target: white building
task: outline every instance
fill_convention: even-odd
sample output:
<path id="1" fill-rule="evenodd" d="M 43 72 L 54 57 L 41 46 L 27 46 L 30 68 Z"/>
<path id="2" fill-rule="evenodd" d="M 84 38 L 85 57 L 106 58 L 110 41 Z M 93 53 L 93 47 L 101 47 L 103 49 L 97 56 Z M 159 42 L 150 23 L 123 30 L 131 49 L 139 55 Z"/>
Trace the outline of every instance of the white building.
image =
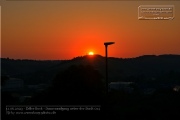
<path id="1" fill-rule="evenodd" d="M 122 90 L 126 92 L 130 93 L 134 90 L 131 86 L 132 83 L 133 85 L 133 82 L 112 82 L 109 84 L 109 88 L 110 92 L 112 90 Z"/>
<path id="2" fill-rule="evenodd" d="M 4 85 L 2 89 L 7 90 L 15 90 L 22 89 L 24 86 L 24 81 L 22 79 L 14 78 L 8 78 L 10 79 L 6 80 Z"/>

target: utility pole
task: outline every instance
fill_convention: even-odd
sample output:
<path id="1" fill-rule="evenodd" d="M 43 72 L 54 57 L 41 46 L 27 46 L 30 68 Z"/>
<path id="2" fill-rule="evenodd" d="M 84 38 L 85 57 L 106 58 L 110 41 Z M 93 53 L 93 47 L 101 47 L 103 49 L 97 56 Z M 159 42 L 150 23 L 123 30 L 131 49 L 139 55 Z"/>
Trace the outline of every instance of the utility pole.
<path id="1" fill-rule="evenodd" d="M 106 84 L 106 89 L 107 95 L 109 90 L 109 86 L 108 83 L 109 85 L 108 76 L 108 45 L 114 44 L 116 42 L 106 42 L 104 43 L 105 47 L 105 57 L 106 61 L 105 59 L 106 65 L 106 78 L 105 76 L 106 80 L 105 78 Z"/>

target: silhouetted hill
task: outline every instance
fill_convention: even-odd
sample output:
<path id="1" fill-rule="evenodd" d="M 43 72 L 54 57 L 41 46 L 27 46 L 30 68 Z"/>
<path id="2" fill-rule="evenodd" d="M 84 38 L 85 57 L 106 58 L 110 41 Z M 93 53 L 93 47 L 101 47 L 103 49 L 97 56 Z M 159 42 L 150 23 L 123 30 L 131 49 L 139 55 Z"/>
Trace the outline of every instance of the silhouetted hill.
<path id="1" fill-rule="evenodd" d="M 108 58 L 108 64 L 109 80 L 112 81 L 134 81 L 152 79 L 150 78 L 166 79 L 172 75 L 173 73 L 175 77 L 171 79 L 177 79 L 179 78 L 178 74 L 180 73 L 180 55 L 158 55 L 160 56 L 152 55 L 145 55 L 140 57 L 132 58 L 128 58 L 124 59 L 120 58 Z M 74 65 L 93 65 L 95 69 L 97 69 L 104 77 L 105 73 L 105 57 L 98 55 L 91 56 L 87 55 L 85 56 L 78 57 L 71 59 L 73 60 L 59 61 L 46 61 L 24 60 L 19 60 L 7 59 L 1 58 L 1 68 L 2 74 L 5 74 L 23 79 L 28 83 L 48 82 L 52 80 L 55 75 L 60 71 L 62 71 L 68 68 L 69 66 Z"/>
<path id="2" fill-rule="evenodd" d="M 109 67 L 109 81 L 121 81 L 114 83 L 127 83 L 126 81 L 130 81 L 129 83 L 133 83 L 129 87 L 120 85 L 118 87 L 124 89 L 115 89 L 109 90 L 108 94 L 104 94 L 106 90 L 102 80 L 105 74 L 105 58 L 99 55 L 89 56 L 88 55 L 74 58 L 72 60 L 60 61 L 45 61 L 23 60 L 1 59 L 2 75 L 10 75 L 10 77 L 20 78 L 24 80 L 27 85 L 34 86 L 38 85 L 41 83 L 53 83 L 39 92 L 37 87 L 31 88 L 33 87 L 28 87 L 24 88 L 19 91 L 14 91 L 14 89 L 10 91 L 2 91 L 2 105 L 3 114 L 6 115 L 6 105 L 14 104 L 47 105 L 82 105 L 99 105 L 100 111 L 70 111 L 66 112 L 57 110 L 57 116 L 53 116 L 52 119 L 59 117 L 58 119 L 69 116 L 79 116 L 83 115 L 95 117 L 99 116 L 109 118 L 116 117 L 122 120 L 133 119 L 147 120 L 158 119 L 172 119 L 172 116 L 178 118 L 179 114 L 180 88 L 180 55 L 161 55 L 157 56 L 153 55 L 146 55 L 135 58 L 121 59 L 123 58 L 108 58 Z M 3 86 L 8 77 L 6 76 L 1 76 Z M 6 118 L 17 117 L 14 115 L 7 115 Z M 29 97 L 21 101 L 21 99 L 25 97 Z M 35 117 L 37 116 L 29 115 L 28 117 Z M 132 90 L 129 92 L 125 90 Z M 18 78 L 13 80 L 19 80 Z M 36 84 L 34 85 L 28 85 L 30 84 Z M 50 115 L 46 116 L 50 118 Z"/>
<path id="3" fill-rule="evenodd" d="M 15 75 L 19 74 L 23 74 L 33 72 L 38 71 L 51 66 L 54 65 L 55 65 L 61 62 L 60 60 L 53 61 L 47 60 L 42 61 L 38 60 L 19 60 L 21 59 L 16 60 L 7 58 L 1 58 L 1 62 L 2 74 Z"/>
<path id="4" fill-rule="evenodd" d="M 45 69 L 48 69 L 50 67 L 55 66 L 63 61 L 59 60 L 53 60 L 55 61 L 47 60 L 24 60 L 16 59 L 18 60 L 6 58 L 1 58 L 1 75 L 5 75 L 11 77 L 15 77 L 24 79 L 26 81 L 29 79 L 33 78 L 32 80 L 32 82 L 35 77 L 34 74 L 37 73 L 41 72 Z"/>

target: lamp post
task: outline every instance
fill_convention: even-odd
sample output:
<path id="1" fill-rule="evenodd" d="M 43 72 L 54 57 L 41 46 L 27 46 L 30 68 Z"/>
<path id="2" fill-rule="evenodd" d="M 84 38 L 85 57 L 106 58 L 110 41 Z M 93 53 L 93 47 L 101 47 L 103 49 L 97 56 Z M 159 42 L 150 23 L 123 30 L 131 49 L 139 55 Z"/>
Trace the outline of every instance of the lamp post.
<path id="1" fill-rule="evenodd" d="M 116 42 L 106 42 L 104 43 L 105 47 L 105 51 L 106 61 L 106 78 L 105 76 L 106 80 L 106 87 L 107 91 L 106 91 L 108 94 L 108 45 L 114 44 Z"/>

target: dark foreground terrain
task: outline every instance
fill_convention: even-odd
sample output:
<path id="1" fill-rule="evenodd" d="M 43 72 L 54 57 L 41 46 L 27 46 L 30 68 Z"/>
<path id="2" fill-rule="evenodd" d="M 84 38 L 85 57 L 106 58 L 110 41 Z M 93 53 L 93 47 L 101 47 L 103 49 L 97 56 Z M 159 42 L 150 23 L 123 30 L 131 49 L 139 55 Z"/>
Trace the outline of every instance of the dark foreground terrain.
<path id="1" fill-rule="evenodd" d="M 88 56 L 78 57 L 71 60 L 61 61 L 43 61 L 23 60 L 1 59 L 2 74 L 1 79 L 2 115 L 2 119 L 19 119 L 44 119 L 81 118 L 85 119 L 90 118 L 96 119 L 109 118 L 109 119 L 118 118 L 122 120 L 132 119 L 145 120 L 171 120 L 174 118 L 178 118 L 180 114 L 180 69 L 180 56 L 178 55 L 143 56 L 136 58 L 129 59 L 109 58 L 109 91 L 107 94 L 107 89 L 105 85 L 105 79 L 104 75 L 105 71 L 105 62 L 104 57 L 98 55 L 93 57 Z"/>

